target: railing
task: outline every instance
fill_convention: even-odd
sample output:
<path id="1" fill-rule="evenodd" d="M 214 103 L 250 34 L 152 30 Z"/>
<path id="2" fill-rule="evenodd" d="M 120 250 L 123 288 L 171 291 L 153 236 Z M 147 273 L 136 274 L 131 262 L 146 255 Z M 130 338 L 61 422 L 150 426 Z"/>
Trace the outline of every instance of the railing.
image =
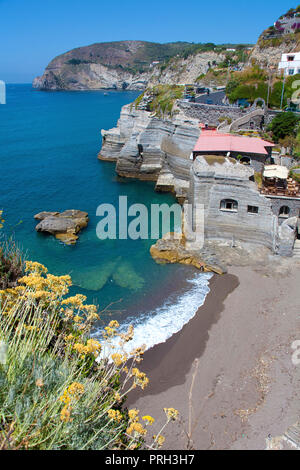
<path id="1" fill-rule="evenodd" d="M 294 188 L 281 188 L 273 186 L 267 187 L 269 186 L 263 186 L 260 190 L 261 194 L 269 196 L 278 196 L 294 198 L 300 198 L 300 190 L 299 186 L 295 186 Z"/>

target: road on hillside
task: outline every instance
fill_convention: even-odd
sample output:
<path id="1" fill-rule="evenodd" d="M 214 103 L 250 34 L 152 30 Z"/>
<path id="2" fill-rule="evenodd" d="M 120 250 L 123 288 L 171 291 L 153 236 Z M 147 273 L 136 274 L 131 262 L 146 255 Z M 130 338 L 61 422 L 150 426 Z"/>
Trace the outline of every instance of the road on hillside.
<path id="1" fill-rule="evenodd" d="M 207 94 L 200 96 L 197 98 L 195 100 L 196 103 L 211 104 L 216 105 L 223 105 L 222 100 L 223 100 L 225 96 L 225 92 L 223 91 L 219 91 L 221 92 L 216 92 L 210 93 L 208 96 Z"/>

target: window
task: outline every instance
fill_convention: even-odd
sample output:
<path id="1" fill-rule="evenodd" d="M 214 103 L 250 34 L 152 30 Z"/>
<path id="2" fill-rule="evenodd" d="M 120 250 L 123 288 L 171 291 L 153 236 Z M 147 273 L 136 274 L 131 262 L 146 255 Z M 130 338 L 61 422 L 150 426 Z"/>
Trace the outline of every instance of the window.
<path id="1" fill-rule="evenodd" d="M 298 74 L 300 74 L 300 68 L 298 68 L 297 71 Z"/>
<path id="2" fill-rule="evenodd" d="M 294 69 L 289 69 L 288 74 L 290 75 L 294 75 Z"/>
<path id="3" fill-rule="evenodd" d="M 245 165 L 250 165 L 251 161 L 249 157 L 244 156 L 244 158 L 243 156 L 240 160 L 240 164 L 241 163 Z"/>
<path id="4" fill-rule="evenodd" d="M 292 55 L 290 56 L 288 56 L 287 59 L 289 61 L 294 61 L 294 57 L 296 56 Z"/>
<path id="5" fill-rule="evenodd" d="M 281 217 L 288 217 L 290 213 L 290 208 L 287 206 L 283 206 L 280 208 L 279 215 Z"/>
<path id="6" fill-rule="evenodd" d="M 233 212 L 237 212 L 238 208 L 238 202 L 234 200 L 229 199 L 225 199 L 220 201 L 220 210 Z"/>
<path id="7" fill-rule="evenodd" d="M 260 209 L 256 206 L 254 206 L 248 205 L 248 213 L 255 214 L 257 214 L 259 210 Z"/>

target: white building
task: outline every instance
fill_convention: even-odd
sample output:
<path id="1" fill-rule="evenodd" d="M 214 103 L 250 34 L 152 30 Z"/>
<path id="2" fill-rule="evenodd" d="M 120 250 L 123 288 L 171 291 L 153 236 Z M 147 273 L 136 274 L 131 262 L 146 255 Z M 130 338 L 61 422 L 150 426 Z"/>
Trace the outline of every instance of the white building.
<path id="1" fill-rule="evenodd" d="M 299 74 L 300 72 L 300 52 L 296 52 L 294 53 L 290 53 L 282 54 L 281 61 L 279 64 L 278 69 L 284 70 L 284 74 L 287 75 L 292 75 Z"/>

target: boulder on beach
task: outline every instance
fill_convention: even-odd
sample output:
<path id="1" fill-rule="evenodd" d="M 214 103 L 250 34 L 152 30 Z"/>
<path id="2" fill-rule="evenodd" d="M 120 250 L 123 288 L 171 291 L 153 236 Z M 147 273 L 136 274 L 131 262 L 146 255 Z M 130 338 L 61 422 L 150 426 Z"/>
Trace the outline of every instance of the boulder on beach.
<path id="1" fill-rule="evenodd" d="M 35 219 L 40 221 L 36 227 L 37 232 L 44 232 L 52 234 L 59 240 L 68 245 L 75 244 L 78 238 L 78 232 L 88 224 L 88 213 L 78 210 L 71 209 L 73 210 L 67 210 L 61 213 L 57 212 L 46 212 L 44 211 L 39 213 L 34 216 Z"/>

